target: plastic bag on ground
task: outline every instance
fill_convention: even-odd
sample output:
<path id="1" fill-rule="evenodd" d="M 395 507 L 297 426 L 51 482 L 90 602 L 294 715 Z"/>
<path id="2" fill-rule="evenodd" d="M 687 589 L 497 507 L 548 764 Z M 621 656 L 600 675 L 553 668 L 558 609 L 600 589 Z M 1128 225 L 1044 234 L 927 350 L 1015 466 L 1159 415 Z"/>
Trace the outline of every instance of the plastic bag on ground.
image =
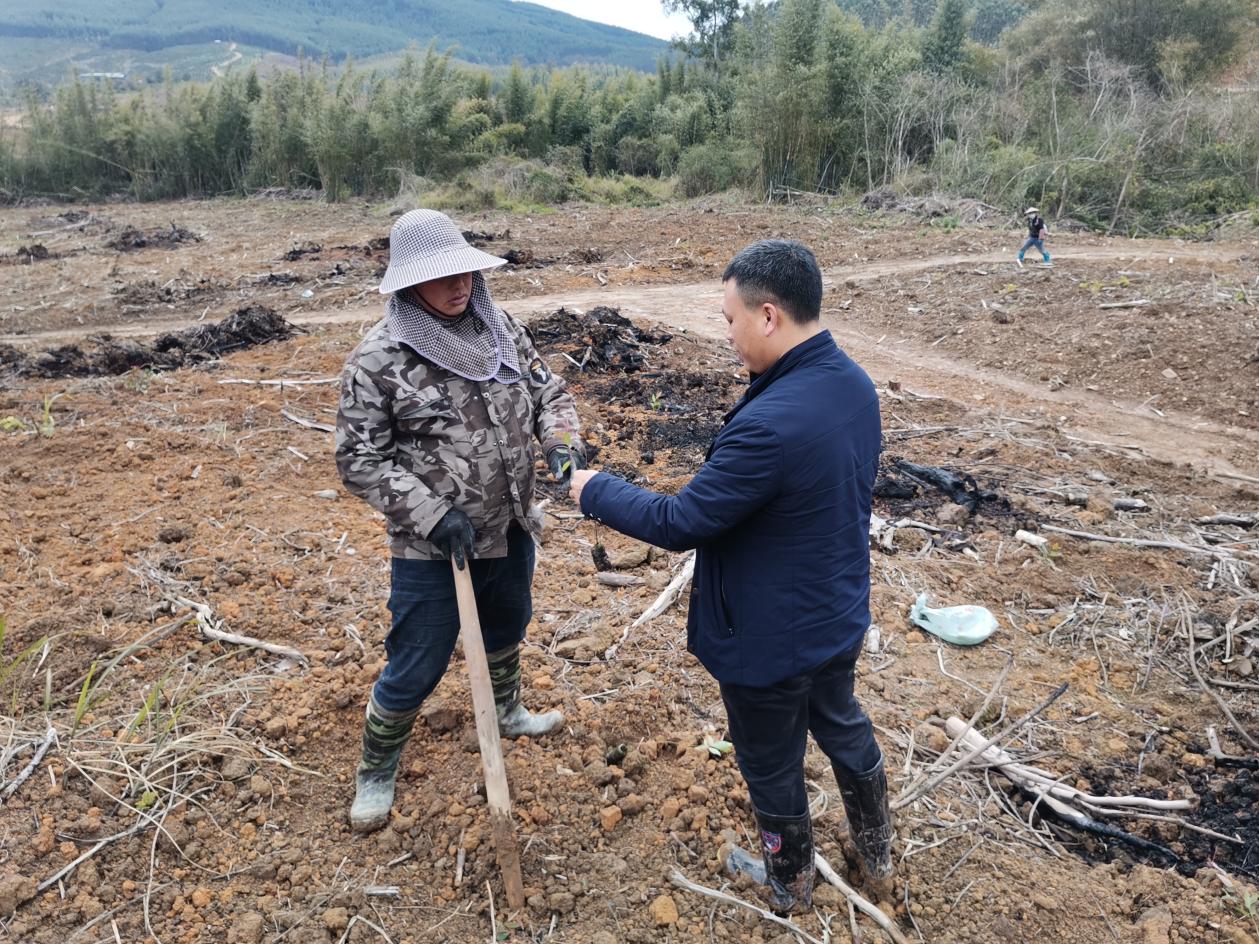
<path id="1" fill-rule="evenodd" d="M 910 611 L 909 618 L 912 623 L 947 642 L 961 646 L 969 646 L 981 643 L 991 636 L 998 626 L 995 616 L 986 608 L 973 605 L 965 605 L 932 609 L 927 606 L 928 596 L 924 593 L 919 595 Z"/>

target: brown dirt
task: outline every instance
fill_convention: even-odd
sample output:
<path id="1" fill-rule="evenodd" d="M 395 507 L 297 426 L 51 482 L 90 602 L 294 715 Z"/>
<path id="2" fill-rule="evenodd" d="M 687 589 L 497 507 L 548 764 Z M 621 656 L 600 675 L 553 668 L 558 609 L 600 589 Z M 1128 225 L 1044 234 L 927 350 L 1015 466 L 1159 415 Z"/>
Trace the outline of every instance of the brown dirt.
<path id="1" fill-rule="evenodd" d="M 123 255 L 101 248 L 105 234 L 39 236 L 57 257 L 4 270 L 8 330 L 76 332 L 216 319 L 247 303 L 265 304 L 298 321 L 318 310 L 352 321 L 189 369 L 77 380 L 1 380 L 0 527 L 0 696 L 13 711 L 0 747 L 0 783 L 30 759 L 4 752 L 42 734 L 46 692 L 61 741 L 4 808 L 0 902 L 18 910 L 0 918 L 0 941 L 75 941 L 158 940 L 370 941 L 437 941 L 483 941 L 491 934 L 487 879 L 505 940 L 782 941 L 778 928 L 668 885 L 672 867 L 711 887 L 722 884 L 715 858 L 723 830 L 750 831 L 747 796 L 733 761 L 698 748 L 707 731 L 725 734 L 718 690 L 683 647 L 684 606 L 633 633 L 611 664 L 599 656 L 667 580 L 677 555 L 636 556 L 630 543 L 575 517 L 560 490 L 546 485 L 549 532 L 540 559 L 524 674 L 529 704 L 566 710 L 563 736 L 505 744 L 530 905 L 509 915 L 495 873 L 466 681 L 457 658 L 407 752 L 392 826 L 370 838 L 352 837 L 345 823 L 364 696 L 383 659 L 387 549 L 379 518 L 338 488 L 328 435 L 285 418 L 332 421 L 335 385 L 221 383 L 333 378 L 366 319 L 386 219 L 372 210 L 272 202 L 92 208 L 92 213 L 147 232 L 176 221 L 204 242 Z M 493 215 L 459 222 L 548 260 L 597 249 L 603 262 L 562 262 L 496 274 L 495 292 L 530 316 L 610 302 L 635 320 L 635 370 L 613 350 L 610 369 L 576 369 L 599 328 L 558 319 L 541 326 L 551 366 L 569 378 L 601 465 L 666 491 L 683 485 L 742 382 L 715 317 L 713 280 L 735 247 L 770 232 L 808 238 L 831 270 L 828 324 L 882 386 L 887 456 L 967 472 L 998 497 L 969 518 L 938 493 L 878 502 L 878 513 L 941 526 L 939 537 L 909 526 L 874 556 L 873 606 L 883 645 L 861 665 L 860 695 L 879 728 L 897 790 L 941 747 L 941 719 L 971 714 L 1010 658 L 1014 668 L 987 724 L 1023 713 L 1063 680 L 1070 690 L 1009 749 L 1096 791 L 1200 798 L 1190 821 L 1243 838 L 1220 845 L 1168 823 L 1117 822 L 1183 857 L 1179 870 L 1110 842 L 1023 826 L 1032 806 L 996 774 L 957 777 L 899 816 L 894 914 L 912 936 L 908 907 L 927 941 L 1253 942 L 1259 930 L 1205 862 L 1211 856 L 1239 884 L 1257 869 L 1256 776 L 1210 766 L 1204 730 L 1215 725 L 1231 754 L 1247 751 L 1189 672 L 1181 608 L 1203 641 L 1259 615 L 1254 531 L 1192 523 L 1208 513 L 1259 513 L 1256 472 L 1259 449 L 1237 378 L 1250 305 L 1205 295 L 1208 285 L 1244 287 L 1246 246 L 1185 246 L 1078 239 L 1054 271 L 996 271 L 990 254 L 1015 236 L 981 229 L 942 233 L 876 217 L 710 203 L 643 211 L 586 208 L 529 219 Z M 942 603 L 980 602 L 1001 618 L 999 634 L 975 650 L 942 649 L 907 624 L 908 605 L 923 590 Z M 206 602 L 228 630 L 300 648 L 310 669 L 176 627 L 104 672 L 113 653 L 172 622 L 167 596 Z M 1238 561 L 1058 539 L 1042 554 L 1014 541 L 1013 531 L 1048 524 L 1119 535 L 1158 535 L 1234 548 Z M 176 278 L 215 285 L 197 302 L 125 312 L 110 286 Z M 843 817 L 825 761 L 811 750 L 808 776 L 831 805 L 819 822 L 820 851 L 843 871 Z M 164 832 L 126 835 L 30 901 L 20 876 L 41 881 L 103 839 L 145 822 L 135 806 L 164 816 Z M 1159 311 L 1097 312 L 1122 270 L 1148 272 L 1138 289 Z M 847 940 L 846 907 L 824 891 L 803 928 Z M 590 550 L 597 542 L 644 584 L 613 590 L 597 583 Z M 181 803 L 163 792 L 170 771 L 138 762 L 157 743 L 179 760 Z M 1259 712 L 1252 690 L 1217 689 L 1253 733 Z M 1166 363 L 1184 378 L 1177 395 L 1140 406 Z M 28 210 L 0 212 L 15 246 L 39 229 Z M 1206 675 L 1249 684 L 1218 646 Z M 95 661 L 99 686 L 71 735 L 83 679 Z M 1148 369 L 1124 346 L 1139 317 Z M 1149 513 L 1115 513 L 1115 497 L 1142 497 Z M 990 322 L 981 299 L 1010 309 L 1011 324 Z M 1050 367 L 1067 387 L 1038 379 Z M 267 284 L 279 272 L 302 281 Z"/>

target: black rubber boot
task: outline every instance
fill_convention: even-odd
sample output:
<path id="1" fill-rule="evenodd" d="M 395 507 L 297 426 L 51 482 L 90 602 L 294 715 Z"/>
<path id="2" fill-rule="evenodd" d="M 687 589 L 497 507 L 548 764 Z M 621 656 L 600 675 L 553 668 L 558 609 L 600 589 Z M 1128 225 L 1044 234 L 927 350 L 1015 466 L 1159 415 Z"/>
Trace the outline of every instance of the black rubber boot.
<path id="1" fill-rule="evenodd" d="M 892 876 L 891 847 L 892 834 L 887 781 L 883 762 L 881 758 L 876 767 L 864 774 L 854 776 L 835 766 L 834 771 L 848 820 L 851 837 L 870 878 L 881 882 Z"/>
<path id="2" fill-rule="evenodd" d="M 374 831 L 387 823 L 393 802 L 396 773 L 401 753 L 410 735 L 419 708 L 406 712 L 392 712 L 382 709 L 371 699 L 368 704 L 363 736 L 361 760 L 356 773 L 356 793 L 350 816 L 353 831 L 361 833 Z"/>
<path id="3" fill-rule="evenodd" d="M 733 876 L 747 875 L 756 882 L 768 886 L 772 909 L 782 915 L 811 908 L 815 871 L 811 818 L 808 813 L 795 817 L 777 817 L 755 811 L 760 836 L 763 858 L 757 859 L 735 845 L 726 852 L 724 864 L 726 871 Z"/>

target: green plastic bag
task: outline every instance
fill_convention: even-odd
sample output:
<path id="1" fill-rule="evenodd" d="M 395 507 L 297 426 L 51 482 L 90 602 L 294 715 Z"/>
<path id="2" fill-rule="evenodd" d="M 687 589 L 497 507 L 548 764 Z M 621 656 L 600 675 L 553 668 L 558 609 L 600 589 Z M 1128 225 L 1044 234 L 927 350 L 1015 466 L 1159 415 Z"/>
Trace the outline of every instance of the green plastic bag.
<path id="1" fill-rule="evenodd" d="M 975 645 L 988 639 L 998 627 L 997 619 L 988 609 L 973 605 L 965 605 L 934 609 L 927 607 L 928 595 L 924 593 L 919 595 L 912 607 L 909 616 L 910 621 L 928 632 L 950 643 L 961 646 Z"/>

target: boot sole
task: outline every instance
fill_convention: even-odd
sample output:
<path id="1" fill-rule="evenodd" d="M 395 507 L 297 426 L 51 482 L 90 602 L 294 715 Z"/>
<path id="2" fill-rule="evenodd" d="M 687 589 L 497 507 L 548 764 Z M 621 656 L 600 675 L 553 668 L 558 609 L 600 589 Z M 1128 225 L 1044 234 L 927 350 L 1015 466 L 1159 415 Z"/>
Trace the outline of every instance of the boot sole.
<path id="1" fill-rule="evenodd" d="M 363 818 L 359 819 L 351 818 L 351 827 L 353 833 L 360 834 L 368 834 L 379 830 L 385 826 L 389 820 L 388 812 L 385 815 L 368 818 Z"/>

